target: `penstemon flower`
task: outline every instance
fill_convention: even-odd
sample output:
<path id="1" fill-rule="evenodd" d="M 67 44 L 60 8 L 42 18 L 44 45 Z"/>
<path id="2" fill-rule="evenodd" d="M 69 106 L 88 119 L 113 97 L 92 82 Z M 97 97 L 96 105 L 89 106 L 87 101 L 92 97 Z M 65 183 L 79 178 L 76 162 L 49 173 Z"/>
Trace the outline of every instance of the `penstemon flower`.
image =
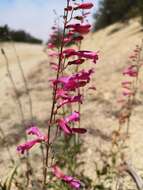
<path id="1" fill-rule="evenodd" d="M 90 9 L 94 6 L 93 5 L 92 3 L 82 3 L 78 5 L 77 3 L 77 7 L 74 7 L 74 10 L 81 9 L 85 10 L 86 9 Z"/>
<path id="2" fill-rule="evenodd" d="M 66 134 L 70 135 L 76 133 L 81 133 L 81 134 L 86 132 L 86 129 L 81 128 L 77 128 L 69 127 L 69 123 L 72 122 L 74 122 L 79 121 L 80 115 L 78 112 L 73 112 L 72 114 L 64 118 L 58 119 L 57 121 L 58 125 L 64 132 Z"/>
<path id="3" fill-rule="evenodd" d="M 83 103 L 84 97 L 80 90 L 85 87 L 90 83 L 92 74 L 94 73 L 94 69 L 92 68 L 88 70 L 84 69 L 80 70 L 79 65 L 86 64 L 86 60 L 96 63 L 98 59 L 98 52 L 91 51 L 87 50 L 81 50 L 79 47 L 81 46 L 81 42 L 84 38 L 84 35 L 90 31 L 91 27 L 90 23 L 84 21 L 89 14 L 89 12 L 82 12 L 92 8 L 94 4 L 90 3 L 76 3 L 73 1 L 67 0 L 67 5 L 64 9 L 64 14 L 63 18 L 64 24 L 63 30 L 61 35 L 61 30 L 57 27 L 56 22 L 52 29 L 53 33 L 50 35 L 50 39 L 47 45 L 48 52 L 47 52 L 50 59 L 50 65 L 52 70 L 56 73 L 56 77 L 49 80 L 53 91 L 52 106 L 50 117 L 48 124 L 48 132 L 47 136 L 44 135 L 35 127 L 30 128 L 27 132 L 29 134 L 36 135 L 36 139 L 29 141 L 24 144 L 18 146 L 17 150 L 22 153 L 32 148 L 35 144 L 45 142 L 46 152 L 44 159 L 43 184 L 43 190 L 45 190 L 46 184 L 47 173 L 47 169 L 49 157 L 49 153 L 51 146 L 60 134 L 68 135 L 82 134 L 86 133 L 87 130 L 83 128 L 75 126 L 75 123 L 80 121 L 80 115 L 79 110 L 72 112 L 72 105 L 79 105 Z M 52 171 L 55 176 L 69 184 L 69 186 L 76 189 L 80 189 L 81 185 L 81 182 L 70 176 L 65 175 L 57 165 L 52 166 Z M 60 129 L 61 133 L 57 130 L 53 142 L 51 139 L 51 127 L 56 127 Z M 70 71 L 70 67 L 75 67 L 75 72 L 71 74 L 67 74 L 67 67 Z M 70 43 L 75 44 L 77 48 L 66 48 Z M 88 89 L 96 90 L 97 89 L 93 86 L 89 86 Z M 59 118 L 58 114 L 63 112 L 63 117 Z M 66 116 L 65 107 L 67 107 L 68 116 Z"/>
<path id="4" fill-rule="evenodd" d="M 67 185 L 68 183 L 70 187 L 76 189 L 80 189 L 81 187 L 81 182 L 80 181 L 76 179 L 71 176 L 65 175 L 57 165 L 53 165 L 55 166 L 52 166 L 52 173 L 59 179 L 67 183 Z"/>
<path id="5" fill-rule="evenodd" d="M 47 142 L 48 140 L 47 136 L 43 135 L 38 128 L 34 126 L 35 127 L 32 127 L 26 130 L 26 133 L 29 135 L 35 135 L 36 137 L 36 139 L 27 141 L 26 143 L 22 144 L 17 147 L 17 151 L 23 154 L 24 154 L 25 151 L 27 151 L 32 148 L 35 144 L 43 142 Z"/>

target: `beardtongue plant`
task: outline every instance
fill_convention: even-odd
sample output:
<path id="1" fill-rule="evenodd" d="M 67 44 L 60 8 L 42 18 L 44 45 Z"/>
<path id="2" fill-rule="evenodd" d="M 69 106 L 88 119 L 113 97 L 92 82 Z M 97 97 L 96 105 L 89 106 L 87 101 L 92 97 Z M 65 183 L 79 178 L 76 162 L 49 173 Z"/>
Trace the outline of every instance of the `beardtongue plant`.
<path id="1" fill-rule="evenodd" d="M 94 65 L 98 59 L 98 55 L 97 52 L 86 50 L 80 50 L 81 41 L 84 39 L 84 35 L 90 31 L 91 25 L 85 19 L 89 13 L 87 10 L 90 10 L 93 6 L 93 4 L 88 2 L 84 3 L 79 3 L 74 0 L 67 0 L 67 4 L 64 10 L 63 22 L 64 24 L 60 41 L 60 46 L 56 47 L 55 40 L 57 37 L 59 29 L 56 25 L 52 27 L 53 33 L 51 36 L 51 40 L 48 44 L 48 55 L 54 60 L 50 62 L 51 68 L 54 72 L 56 76 L 55 78 L 49 80 L 52 88 L 53 93 L 52 100 L 52 106 L 50 116 L 48 123 L 48 131 L 46 135 L 43 135 L 40 131 L 35 125 L 27 129 L 27 135 L 34 135 L 37 137 L 33 140 L 27 141 L 27 142 L 17 147 L 17 151 L 23 154 L 28 151 L 36 144 L 45 144 L 44 166 L 43 177 L 43 190 L 47 189 L 47 179 L 49 163 L 50 152 L 51 146 L 55 143 L 57 138 L 62 134 L 66 137 L 67 136 L 72 136 L 76 134 L 82 134 L 86 133 L 86 129 L 79 127 L 81 126 L 76 127 L 76 122 L 79 122 L 80 118 L 80 109 L 76 110 L 76 105 L 82 104 L 84 99 L 83 95 L 80 89 L 86 87 L 90 83 L 92 74 L 95 72 L 93 68 L 87 70 L 83 69 L 79 70 L 79 65 L 84 64 L 88 61 L 91 61 Z M 76 189 L 80 189 L 82 184 L 79 180 L 72 177 L 64 174 L 60 169 L 57 163 L 55 163 L 51 165 L 50 164 L 51 172 L 59 180 L 63 181 L 71 188 Z M 54 138 L 52 132 L 51 132 L 54 127 L 56 128 Z M 66 46 L 70 44 L 74 44 L 73 49 Z M 74 72 L 68 72 L 74 69 Z M 72 111 L 74 107 L 75 111 Z"/>
<path id="2" fill-rule="evenodd" d="M 139 76 L 142 65 L 143 64 L 142 55 L 143 44 L 140 45 L 142 46 L 136 46 L 136 48 L 133 52 L 129 57 L 129 59 L 130 65 L 125 68 L 122 73 L 125 78 L 126 76 L 126 78 L 121 84 L 123 90 L 122 91 L 122 96 L 118 101 L 121 105 L 120 111 L 119 111 L 118 115 L 119 127 L 117 133 L 115 133 L 114 139 L 113 143 L 117 144 L 116 140 L 119 139 L 121 140 L 119 136 L 122 134 L 120 134 L 124 127 L 122 126 L 126 124 L 127 125 L 125 133 L 126 133 L 126 137 L 129 135 L 130 121 L 136 100 L 136 96 L 139 89 L 139 84 L 140 84 L 139 80 Z M 124 142 L 124 141 L 126 138 L 122 141 Z"/>
<path id="3" fill-rule="evenodd" d="M 142 46 L 137 46 L 129 58 L 129 62 L 130 64 L 126 67 L 125 68 L 122 73 L 125 78 L 123 82 L 121 83 L 122 89 L 122 95 L 118 102 L 120 105 L 120 109 L 118 115 L 117 114 L 119 124 L 118 129 L 112 133 L 112 151 L 111 149 L 112 160 L 114 160 L 113 164 L 116 169 L 116 173 L 120 176 L 122 176 L 122 173 L 126 171 L 126 172 L 130 174 L 134 181 L 134 175 L 129 169 L 128 171 L 125 169 L 128 164 L 128 160 L 127 159 L 128 157 L 127 152 L 124 151 L 128 149 L 127 140 L 129 138 L 129 134 L 131 117 L 133 113 L 137 100 L 137 96 L 138 92 L 140 89 L 140 81 L 139 79 L 141 70 L 143 63 L 142 53 L 143 49 L 143 44 L 140 45 Z"/>

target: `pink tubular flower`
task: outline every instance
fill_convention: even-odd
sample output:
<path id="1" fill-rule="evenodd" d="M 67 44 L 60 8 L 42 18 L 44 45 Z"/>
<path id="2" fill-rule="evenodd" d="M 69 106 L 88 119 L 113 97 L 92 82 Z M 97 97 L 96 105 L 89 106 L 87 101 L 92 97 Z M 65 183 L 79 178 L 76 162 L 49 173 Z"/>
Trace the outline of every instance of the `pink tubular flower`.
<path id="1" fill-rule="evenodd" d="M 82 24 L 76 23 L 78 24 L 70 24 L 66 26 L 66 28 L 71 29 L 72 29 L 73 32 L 77 32 L 83 34 L 85 34 L 89 32 L 91 27 L 91 25 L 89 24 Z"/>
<path id="2" fill-rule="evenodd" d="M 58 53 L 54 51 L 50 51 L 49 53 L 48 51 L 48 56 L 54 57 L 52 56 L 58 57 L 59 54 Z"/>
<path id="3" fill-rule="evenodd" d="M 73 75 L 65 77 L 61 77 L 57 80 L 51 80 L 52 84 L 54 85 L 61 84 L 63 89 L 66 91 L 75 91 L 77 88 L 85 86 L 88 82 L 89 84 L 91 74 L 94 72 L 93 69 L 91 69 L 87 71 L 83 70 Z"/>
<path id="4" fill-rule="evenodd" d="M 82 97 L 82 95 L 78 95 L 76 96 L 68 96 L 68 97 L 63 99 L 59 101 L 58 102 L 58 109 L 64 105 L 67 104 L 76 103 L 77 102 L 82 104 L 83 95 Z"/>
<path id="5" fill-rule="evenodd" d="M 89 59 L 92 59 L 95 64 L 98 59 L 98 54 L 96 52 L 88 51 L 82 50 L 84 51 L 78 51 L 78 56 L 81 57 Z"/>
<path id="6" fill-rule="evenodd" d="M 68 92 L 63 89 L 57 89 L 56 94 L 56 99 L 62 98 L 63 99 L 67 99 L 69 96 Z"/>
<path id="7" fill-rule="evenodd" d="M 68 43 L 72 41 L 72 38 L 70 37 L 65 37 L 64 39 L 64 43 Z"/>
<path id="8" fill-rule="evenodd" d="M 95 64 L 98 59 L 98 55 L 97 52 L 87 51 L 88 50 L 78 51 L 73 50 L 75 51 L 71 51 L 67 53 L 66 51 L 66 57 L 74 56 L 78 56 L 80 58 L 92 59 Z"/>
<path id="9" fill-rule="evenodd" d="M 22 154 L 24 154 L 24 152 L 29 150 L 30 149 L 36 144 L 41 142 L 43 140 L 37 139 L 29 141 L 28 141 L 25 143 L 21 145 L 17 146 L 17 151 L 21 153 Z"/>
<path id="10" fill-rule="evenodd" d="M 67 123 L 75 121 L 79 121 L 80 116 L 79 112 L 75 112 L 77 111 L 74 112 L 70 115 L 65 118 L 65 120 Z"/>
<path id="11" fill-rule="evenodd" d="M 131 77 L 136 77 L 138 74 L 137 70 L 137 66 L 136 65 L 132 65 L 130 66 L 123 71 L 123 75 L 127 75 Z"/>
<path id="12" fill-rule="evenodd" d="M 52 43 L 48 43 L 48 45 L 47 45 L 49 49 L 51 49 L 55 48 L 55 45 Z"/>
<path id="13" fill-rule="evenodd" d="M 74 51 L 75 53 L 75 49 L 71 48 L 67 48 L 69 49 L 66 49 L 62 52 L 63 56 L 69 57 L 67 56 L 71 55 Z"/>
<path id="14" fill-rule="evenodd" d="M 68 126 L 70 125 L 67 125 L 71 122 L 74 122 L 79 121 L 80 117 L 79 112 L 73 112 L 72 114 L 64 118 L 59 119 L 57 120 L 58 124 L 59 127 L 63 130 L 65 134 L 71 135 L 75 133 L 81 133 L 81 134 L 86 132 L 86 129 L 82 128 L 72 128 Z"/>
<path id="15" fill-rule="evenodd" d="M 23 144 L 18 146 L 17 149 L 17 151 L 23 154 L 24 154 L 25 151 L 27 151 L 32 148 L 35 144 L 43 142 L 47 142 L 48 138 L 40 132 L 40 130 L 36 127 L 34 126 L 26 130 L 26 133 L 29 135 L 35 135 L 36 137 L 36 139 L 28 141 L 27 142 Z"/>
<path id="16" fill-rule="evenodd" d="M 53 165 L 55 166 L 52 166 L 52 172 L 58 179 L 62 180 L 68 184 L 69 184 L 70 187 L 76 189 L 80 189 L 81 185 L 81 182 L 80 181 L 76 179 L 71 176 L 69 176 L 65 175 L 57 165 Z"/>
<path id="17" fill-rule="evenodd" d="M 79 4 L 76 8 L 75 6 L 74 10 L 83 9 L 90 9 L 94 6 L 93 5 L 92 3 L 83 3 Z"/>

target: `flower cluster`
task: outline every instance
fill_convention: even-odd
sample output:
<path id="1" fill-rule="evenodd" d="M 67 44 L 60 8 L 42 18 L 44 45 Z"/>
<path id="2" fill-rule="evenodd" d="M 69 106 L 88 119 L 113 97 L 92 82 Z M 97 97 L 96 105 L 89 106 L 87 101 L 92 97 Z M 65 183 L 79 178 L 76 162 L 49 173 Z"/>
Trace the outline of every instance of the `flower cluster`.
<path id="1" fill-rule="evenodd" d="M 37 137 L 33 140 L 30 140 L 25 143 L 20 145 L 17 147 L 17 151 L 23 154 L 24 154 L 25 151 L 27 151 L 32 148 L 35 144 L 39 143 L 46 142 L 48 141 L 48 137 L 42 134 L 38 128 L 34 125 L 31 126 L 31 127 L 26 130 L 26 133 L 29 135 L 34 135 Z"/>
<path id="2" fill-rule="evenodd" d="M 81 182 L 80 181 L 76 179 L 71 176 L 65 175 L 57 165 L 53 165 L 55 166 L 52 166 L 52 173 L 59 179 L 67 183 L 67 185 L 68 183 L 70 187 L 76 189 L 80 189 L 81 187 Z"/>
<path id="3" fill-rule="evenodd" d="M 138 80 L 139 72 L 142 65 L 140 56 L 141 54 L 142 48 L 138 46 L 136 46 L 136 48 L 133 52 L 129 58 L 131 64 L 128 66 L 123 70 L 123 74 L 127 79 L 121 83 L 123 91 L 122 90 L 122 94 L 124 98 L 122 98 L 118 101 L 123 104 L 122 105 L 121 110 L 119 114 L 119 123 L 121 124 L 126 122 L 126 120 L 128 120 L 131 114 L 132 110 L 132 106 L 134 102 L 136 93 L 137 93 L 137 88 L 138 88 L 137 84 Z"/>
<path id="4" fill-rule="evenodd" d="M 84 97 L 80 89 L 86 86 L 90 83 L 92 74 L 95 72 L 93 68 L 87 70 L 78 68 L 80 65 L 85 64 L 87 60 L 92 62 L 96 64 L 98 57 L 98 53 L 93 51 L 85 50 L 80 50 L 81 41 L 84 39 L 84 35 L 90 31 L 91 27 L 86 18 L 90 12 L 85 12 L 93 7 L 93 3 L 75 3 L 75 1 L 67 0 L 67 5 L 64 10 L 64 17 L 63 15 L 64 23 L 64 27 L 61 36 L 61 32 L 56 24 L 52 28 L 53 33 L 50 35 L 50 39 L 48 45 L 47 43 L 48 54 L 50 57 L 50 64 L 51 68 L 56 74 L 56 78 L 49 80 L 53 91 L 53 98 L 51 114 L 50 116 L 48 130 L 48 135 L 46 136 L 41 133 L 37 127 L 33 126 L 27 130 L 27 134 L 31 134 L 36 136 L 36 139 L 27 142 L 17 147 L 17 150 L 22 153 L 23 153 L 33 147 L 35 144 L 43 142 L 47 144 L 46 149 L 46 156 L 48 155 L 49 148 L 51 143 L 55 143 L 50 140 L 50 130 L 51 126 L 57 126 L 58 131 L 60 131 L 65 135 L 70 135 L 81 134 L 86 133 L 86 129 L 79 127 L 75 126 L 76 122 L 79 122 L 80 118 L 80 114 L 79 110 L 72 112 L 72 105 L 79 105 L 83 103 Z M 53 174 L 58 178 L 69 184 L 71 188 L 79 189 L 81 185 L 80 181 L 73 178 L 74 177 L 64 175 L 55 164 L 52 168 Z M 46 184 L 47 166 L 48 158 L 46 157 L 45 165 L 46 165 L 44 172 L 44 184 Z M 65 112 L 61 118 L 59 117 L 60 113 L 64 110 L 65 106 L 70 107 L 70 111 Z M 70 66 L 76 71 L 71 74 L 67 74 L 67 67 L 70 71 Z M 67 46 L 69 43 L 78 45 L 75 48 L 68 48 Z M 55 44 L 57 37 L 59 42 L 60 47 Z M 90 86 L 87 88 L 95 90 L 95 87 Z M 59 135 L 56 131 L 56 137 Z M 59 30 L 60 32 L 60 39 L 59 36 Z M 67 116 L 65 115 L 69 112 Z"/>
<path id="5" fill-rule="evenodd" d="M 84 22 L 84 17 L 85 19 L 90 12 L 81 12 L 81 15 L 76 15 L 80 12 L 77 10 L 87 10 L 93 7 L 93 3 L 80 3 L 82 4 L 75 3 L 71 3 L 69 0 L 66 8 L 65 6 L 65 11 L 64 18 L 65 22 L 64 29 L 64 33 L 61 44 L 62 48 L 62 51 L 56 50 L 55 44 L 54 44 L 58 29 L 58 28 L 55 24 L 52 28 L 53 32 L 50 37 L 52 38 L 48 44 L 48 53 L 53 59 L 50 64 L 52 69 L 53 70 L 60 73 L 56 79 L 50 79 L 51 85 L 56 92 L 55 95 L 56 104 L 55 113 L 61 108 L 78 103 L 79 104 L 83 104 L 83 94 L 81 94 L 79 89 L 85 87 L 89 83 L 91 79 L 91 75 L 94 73 L 94 69 L 84 70 L 86 69 L 79 70 L 79 66 L 82 64 L 86 64 L 86 60 L 90 60 L 94 63 L 96 63 L 98 59 L 98 53 L 96 52 L 85 50 L 81 50 L 78 48 L 80 43 L 84 39 L 84 35 L 90 31 L 91 26 L 88 22 Z M 76 133 L 85 133 L 87 129 L 80 128 L 70 127 L 70 122 L 74 123 L 77 119 L 66 122 L 68 117 L 60 118 L 56 120 L 59 129 L 63 131 L 65 135 L 72 135 Z M 67 75 L 66 68 L 70 69 L 71 66 L 76 68 L 74 69 L 79 71 L 71 75 Z M 71 42 L 77 43 L 77 48 L 67 48 L 67 43 Z M 69 115 L 72 116 L 78 115 L 78 120 L 80 119 L 80 113 L 74 112 Z M 60 65 L 55 61 L 60 56 Z M 72 23 L 76 20 L 76 23 Z M 90 86 L 89 89 L 93 89 Z"/>

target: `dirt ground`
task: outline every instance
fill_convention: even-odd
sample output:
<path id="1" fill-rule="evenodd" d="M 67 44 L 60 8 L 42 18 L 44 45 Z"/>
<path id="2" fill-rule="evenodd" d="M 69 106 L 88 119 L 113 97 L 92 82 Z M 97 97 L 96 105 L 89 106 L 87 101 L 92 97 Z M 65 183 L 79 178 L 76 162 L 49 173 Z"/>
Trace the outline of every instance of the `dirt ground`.
<path id="1" fill-rule="evenodd" d="M 95 91 L 90 91 L 87 93 L 85 102 L 82 108 L 82 126 L 88 129 L 88 133 L 83 137 L 85 143 L 86 151 L 82 157 L 86 162 L 85 169 L 87 175 L 94 177 L 95 169 L 94 161 L 99 159 L 95 149 L 100 147 L 104 149 L 110 144 L 110 140 L 109 136 L 112 130 L 117 129 L 118 122 L 115 116 L 116 113 L 119 108 L 117 102 L 117 100 L 121 92 L 121 82 L 123 79 L 122 70 L 127 63 L 128 57 L 137 44 L 141 44 L 141 40 L 143 37 L 143 30 L 140 25 L 138 19 L 134 19 L 125 24 L 115 24 L 107 28 L 86 37 L 82 45 L 82 49 L 98 51 L 100 56 L 97 65 L 93 65 L 96 69 L 92 83 L 96 86 L 97 90 Z M 48 79 L 51 75 L 47 59 L 47 55 L 43 52 L 44 47 L 36 45 L 20 44 L 15 44 L 16 49 L 24 70 L 28 83 L 33 103 L 33 107 L 34 117 L 39 120 L 47 120 L 51 106 L 51 93 L 49 89 L 49 84 Z M 18 124 L 20 123 L 20 119 L 14 97 L 13 89 L 9 80 L 6 69 L 6 61 L 0 53 L 0 126 L 4 132 L 8 143 L 11 145 L 11 149 L 13 156 L 16 156 L 16 146 L 23 138 L 22 131 Z M 143 108 L 143 87 L 138 96 L 139 103 L 135 106 L 134 112 L 131 121 L 130 139 L 128 141 L 128 158 L 139 171 L 143 170 L 143 122 L 142 118 Z M 20 89 L 20 98 L 22 101 L 25 119 L 28 119 L 30 116 L 29 112 L 28 99 L 24 91 L 24 87 L 18 67 L 13 45 L 9 43 L 0 44 L 0 47 L 3 47 L 9 60 L 11 72 L 18 89 Z M 0 139 L 0 174 L 1 178 L 7 175 L 9 158 L 6 150 Z M 90 63 L 91 68 L 93 63 Z"/>

